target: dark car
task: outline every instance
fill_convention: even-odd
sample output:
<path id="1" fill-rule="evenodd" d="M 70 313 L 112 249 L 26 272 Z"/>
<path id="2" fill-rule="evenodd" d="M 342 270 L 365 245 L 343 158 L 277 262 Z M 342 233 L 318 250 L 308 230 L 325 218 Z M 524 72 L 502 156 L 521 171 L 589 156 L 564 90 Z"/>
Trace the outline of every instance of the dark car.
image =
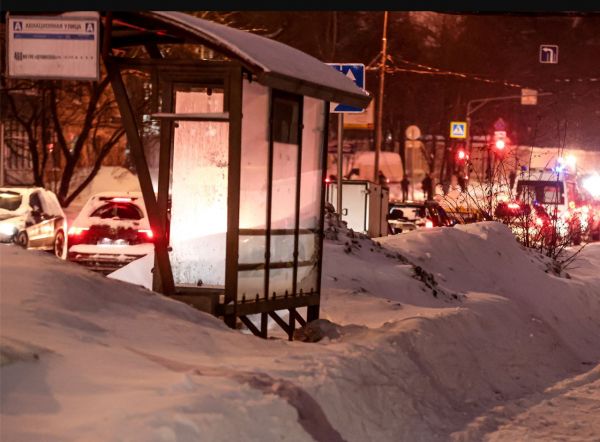
<path id="1" fill-rule="evenodd" d="M 0 242 L 8 243 L 13 242 L 25 248 L 52 251 L 56 256 L 64 259 L 66 254 L 66 218 L 55 194 L 50 191 L 40 187 L 1 187 L 0 192 Z"/>
<path id="2" fill-rule="evenodd" d="M 391 202 L 389 207 L 388 222 L 389 230 L 390 234 L 404 233 L 418 229 L 451 226 L 455 224 L 455 221 L 451 220 L 443 208 L 436 201 L 426 201 L 422 202 Z"/>

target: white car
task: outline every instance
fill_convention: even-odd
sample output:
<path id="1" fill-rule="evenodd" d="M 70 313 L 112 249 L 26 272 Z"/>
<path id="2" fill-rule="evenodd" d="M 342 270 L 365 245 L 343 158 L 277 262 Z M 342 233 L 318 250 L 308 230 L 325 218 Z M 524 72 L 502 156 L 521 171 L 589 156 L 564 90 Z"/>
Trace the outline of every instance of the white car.
<path id="1" fill-rule="evenodd" d="M 66 255 L 66 238 L 65 234 L 67 229 L 66 217 L 54 193 L 41 187 L 0 187 L 0 242 L 8 243 L 13 242 L 25 248 L 51 251 L 58 257 L 64 259 Z"/>
<path id="2" fill-rule="evenodd" d="M 68 260 L 81 264 L 93 270 L 106 274 L 118 269 L 154 250 L 153 235 L 141 192 L 102 192 L 91 197 L 84 206 L 70 228 L 68 234 L 69 239 Z"/>

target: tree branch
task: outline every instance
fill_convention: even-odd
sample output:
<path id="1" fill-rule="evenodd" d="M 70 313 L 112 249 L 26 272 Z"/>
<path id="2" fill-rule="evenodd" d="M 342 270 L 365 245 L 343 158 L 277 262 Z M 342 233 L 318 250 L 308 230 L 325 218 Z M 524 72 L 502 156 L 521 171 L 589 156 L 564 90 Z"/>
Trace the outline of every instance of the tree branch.
<path id="1" fill-rule="evenodd" d="M 122 138 L 125 133 L 124 127 L 115 131 L 107 143 L 103 147 L 100 153 L 96 159 L 95 163 L 90 173 L 86 178 L 64 201 L 64 207 L 67 207 L 91 182 L 94 179 L 102 165 L 103 161 L 110 152 L 113 146 Z"/>

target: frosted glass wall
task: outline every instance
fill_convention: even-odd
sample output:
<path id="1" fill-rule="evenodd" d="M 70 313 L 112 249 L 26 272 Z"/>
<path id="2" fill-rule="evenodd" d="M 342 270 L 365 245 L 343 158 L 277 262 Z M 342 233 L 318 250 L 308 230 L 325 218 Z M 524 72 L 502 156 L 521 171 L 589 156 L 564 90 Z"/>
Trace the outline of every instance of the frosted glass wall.
<path id="1" fill-rule="evenodd" d="M 267 221 L 269 157 L 269 90 L 259 84 L 243 81 L 243 101 L 241 174 L 238 300 L 254 301 L 256 297 L 260 299 L 292 295 L 294 287 L 294 246 L 296 222 L 298 159 L 298 125 L 303 122 L 302 137 L 302 146 L 298 248 L 297 292 L 318 291 L 319 241 L 323 135 L 325 119 L 324 101 L 303 97 L 303 114 L 299 116 L 300 104 L 293 96 L 282 94 L 273 95 L 273 119 L 271 217 Z M 267 228 L 271 228 L 268 292 L 265 294 L 266 236 Z"/>
<path id="2" fill-rule="evenodd" d="M 252 270 L 243 270 L 238 273 L 238 299 L 245 295 L 246 299 L 255 299 L 256 295 L 263 299 L 264 295 L 265 262 L 267 193 L 268 179 L 269 145 L 269 93 L 268 88 L 257 83 L 244 80 L 243 85 L 242 111 L 243 115 L 242 122 L 240 200 L 240 218 L 239 223 L 240 229 L 256 229 L 263 234 L 245 235 L 241 230 L 239 240 L 239 263 L 243 265 L 255 265 L 256 269 Z"/>
<path id="3" fill-rule="evenodd" d="M 297 168 L 298 144 L 273 143 L 273 179 L 271 225 L 271 230 L 280 229 L 295 230 L 296 206 L 296 190 Z M 270 260 L 271 265 L 281 263 L 289 263 L 293 261 L 294 243 L 294 233 L 271 234 Z M 293 268 L 285 268 L 283 269 L 271 269 L 269 291 L 270 295 L 282 296 L 293 292 Z"/>
<path id="4" fill-rule="evenodd" d="M 171 185 L 171 213 L 170 230 L 171 260 L 175 282 L 179 285 L 189 284 L 196 285 L 201 281 L 205 285 L 224 286 L 227 218 L 228 147 L 228 123 L 214 122 L 180 121 L 175 123 L 172 178 Z M 205 89 L 176 90 L 175 97 L 175 113 L 216 113 L 223 112 L 223 91 L 213 91 L 209 94 Z"/>
<path id="5" fill-rule="evenodd" d="M 319 237 L 317 230 L 320 226 L 321 213 L 320 208 L 322 181 L 322 154 L 325 118 L 325 103 L 321 100 L 305 97 L 303 114 L 302 151 L 301 182 L 300 191 L 300 229 L 310 229 L 312 233 L 301 233 L 299 237 L 299 251 L 298 262 L 305 265 L 298 267 L 297 282 L 297 291 L 309 292 L 319 290 L 319 284 L 318 277 Z"/>

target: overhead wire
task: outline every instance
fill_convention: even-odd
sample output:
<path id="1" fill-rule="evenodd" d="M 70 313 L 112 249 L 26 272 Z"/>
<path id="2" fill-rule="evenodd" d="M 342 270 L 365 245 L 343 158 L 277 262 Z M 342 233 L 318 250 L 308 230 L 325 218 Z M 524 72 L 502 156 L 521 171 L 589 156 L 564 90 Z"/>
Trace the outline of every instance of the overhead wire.
<path id="1" fill-rule="evenodd" d="M 427 75 L 450 76 L 465 79 L 479 81 L 491 84 L 500 84 L 508 87 L 525 89 L 524 88 L 543 90 L 539 87 L 535 88 L 534 87 L 521 84 L 505 79 L 496 79 L 483 76 L 479 74 L 466 73 L 443 69 L 411 61 L 398 57 L 398 62 L 408 65 L 414 66 L 416 68 L 404 67 L 398 66 L 392 55 L 388 55 L 387 59 L 392 65 L 386 68 L 386 73 L 391 74 L 404 72 L 422 75 Z M 553 83 L 569 83 L 574 84 L 588 82 L 600 82 L 600 77 L 579 77 L 575 78 L 569 77 L 551 79 Z M 380 66 L 373 63 L 376 58 L 365 68 L 369 71 L 375 71 L 380 70 Z"/>

